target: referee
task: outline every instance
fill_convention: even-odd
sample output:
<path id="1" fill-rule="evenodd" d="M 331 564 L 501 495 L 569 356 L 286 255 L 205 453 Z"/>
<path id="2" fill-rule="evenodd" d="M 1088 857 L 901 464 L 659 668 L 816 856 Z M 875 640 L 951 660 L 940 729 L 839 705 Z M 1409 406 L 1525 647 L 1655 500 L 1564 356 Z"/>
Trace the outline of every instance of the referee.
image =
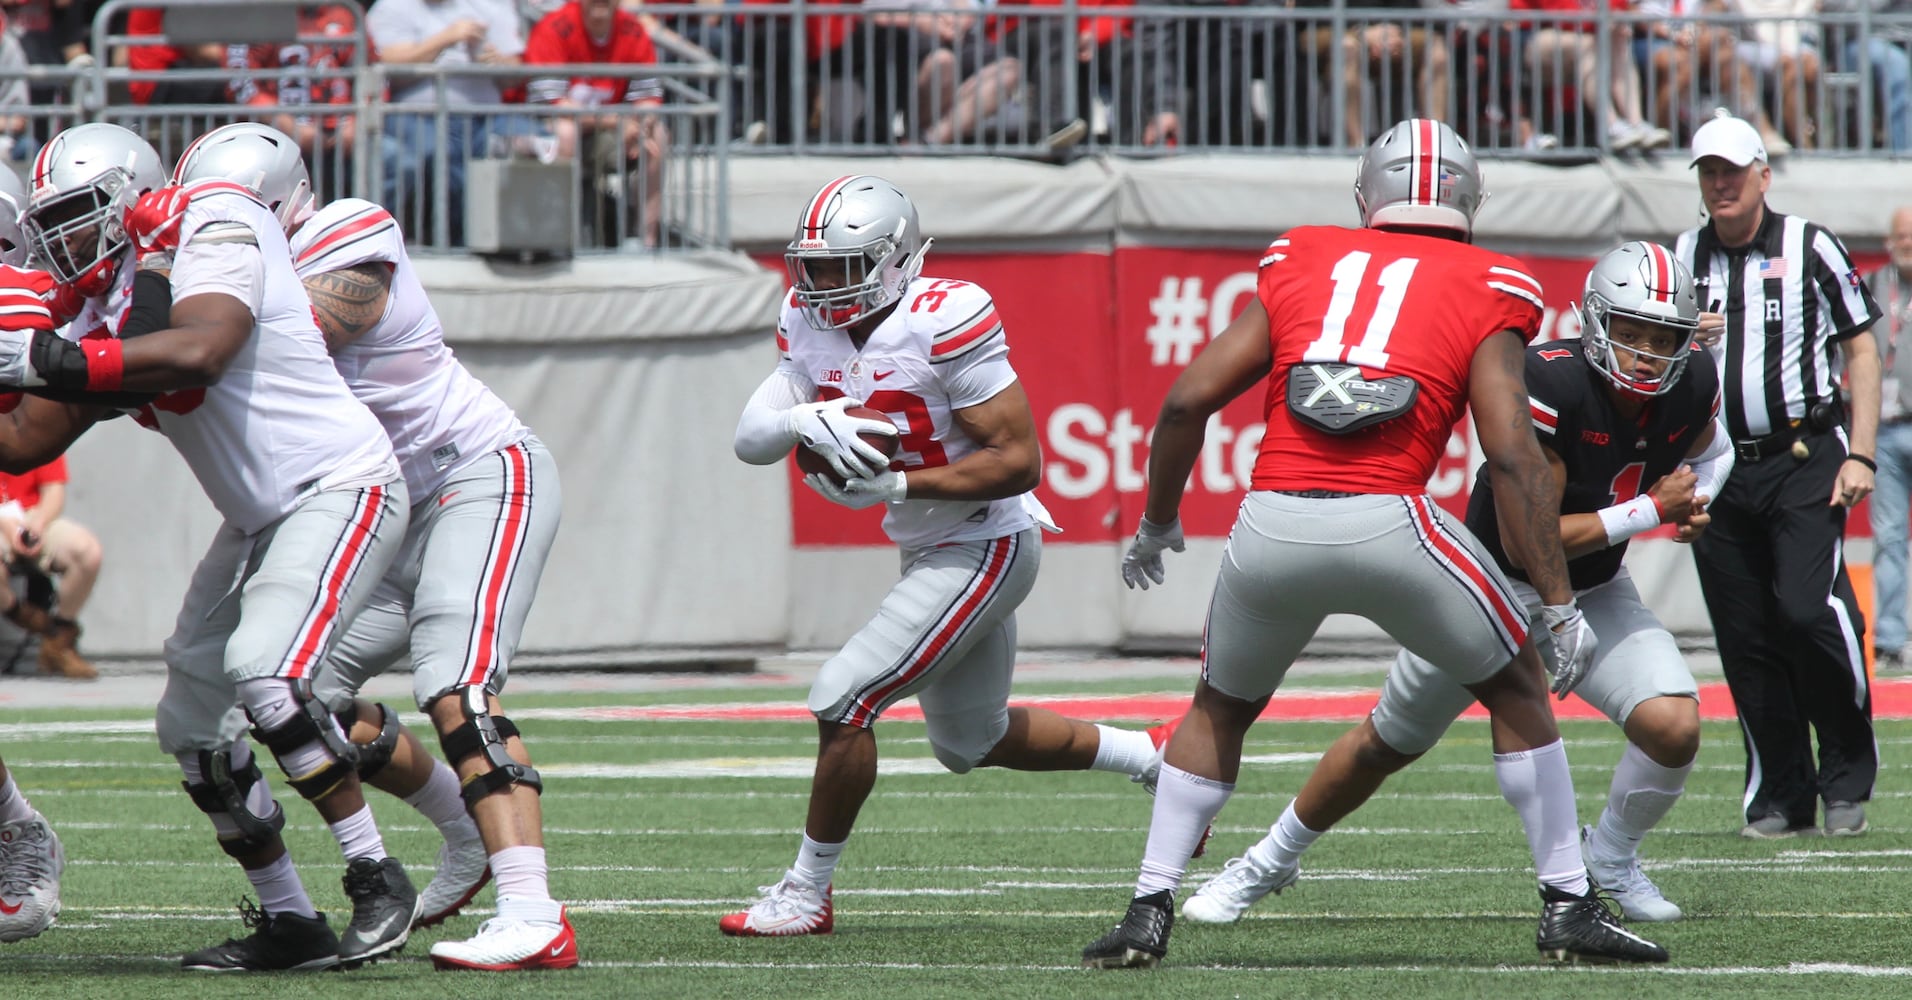
<path id="1" fill-rule="evenodd" d="M 1813 826 L 1822 799 L 1826 835 L 1860 835 L 1878 766 L 1861 644 L 1865 627 L 1843 562 L 1842 543 L 1848 509 L 1873 490 L 1881 373 L 1874 337 L 1860 335 L 1882 316 L 1837 236 L 1810 221 L 1770 211 L 1763 200 L 1772 180 L 1766 150 L 1755 128 L 1740 118 L 1719 116 L 1696 131 L 1691 150 L 1710 223 L 1680 236 L 1677 253 L 1691 265 L 1706 311 L 1724 314 L 1723 335 L 1711 348 L 1720 366 L 1722 409 L 1738 455 L 1735 472 L 1709 508 L 1712 526 L 1695 543 L 1696 564 L 1726 678 L 1741 721 L 1748 759 L 1743 837 L 1787 838 Z M 1835 349 L 1842 355 L 1852 397 L 1849 410 L 1840 400 Z"/>

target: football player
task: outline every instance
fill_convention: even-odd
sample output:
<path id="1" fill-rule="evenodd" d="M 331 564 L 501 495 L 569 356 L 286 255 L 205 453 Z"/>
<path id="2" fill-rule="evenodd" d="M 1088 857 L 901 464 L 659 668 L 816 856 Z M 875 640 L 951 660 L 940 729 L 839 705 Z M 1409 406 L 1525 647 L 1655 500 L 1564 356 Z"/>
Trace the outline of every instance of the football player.
<path id="1" fill-rule="evenodd" d="M 363 961 L 403 946 L 417 894 L 372 827 L 356 775 L 357 751 L 310 689 L 312 675 L 399 551 L 408 507 L 402 475 L 383 429 L 333 369 L 276 219 L 252 194 L 230 183 L 200 191 L 188 206 L 153 196 L 167 179 L 156 152 L 139 136 L 114 124 L 79 125 L 55 136 L 35 159 L 23 228 L 35 256 L 79 303 L 65 339 L 51 330 L 0 331 L 0 386 L 57 394 L 73 403 L 31 394 L 0 420 L 0 468 L 15 472 L 50 461 L 98 421 L 125 407 L 173 442 L 224 521 L 196 571 L 166 650 L 167 684 L 156 711 L 160 747 L 177 758 L 193 803 L 209 815 L 223 850 L 242 865 L 260 900 L 240 904 L 250 934 L 185 956 L 184 968 L 215 971 L 326 968 Z M 249 724 L 299 793 L 315 803 L 348 860 L 347 886 L 356 915 L 342 940 L 313 906 L 279 835 L 285 821 L 245 739 Z M 171 284 L 135 267 L 140 253 L 170 257 Z"/>
<path id="2" fill-rule="evenodd" d="M 1583 300 L 1583 338 L 1531 346 L 1524 360 L 1533 424 L 1552 472 L 1550 484 L 1575 597 L 1599 641 L 1595 664 L 1574 693 L 1620 725 L 1629 743 L 1612 778 L 1607 805 L 1597 824 L 1582 829 L 1582 851 L 1593 883 L 1616 899 L 1629 921 L 1672 921 L 1683 915 L 1640 870 L 1638 844 L 1678 801 L 1701 741 L 1696 684 L 1673 638 L 1641 600 L 1622 561 L 1631 537 L 1664 525 L 1676 526 L 1677 540 L 1690 543 L 1707 525 L 1706 505 L 1725 482 L 1735 462 L 1729 438 L 1719 420 L 1719 377 L 1710 353 L 1691 349 L 1701 321 L 1692 277 L 1670 250 L 1636 241 L 1604 254 L 1587 277 Z M 1429 750 L 1474 697 L 1423 657 L 1403 649 L 1369 720 L 1334 745 L 1268 835 L 1199 889 L 1184 905 L 1183 917 L 1203 923 L 1231 923 L 1258 899 L 1295 881 L 1301 851 L 1375 791 L 1383 780 Z M 1466 526 L 1485 543 L 1530 615 L 1537 613 L 1541 597 L 1504 546 L 1494 498 L 1484 469 L 1470 498 Z"/>
<path id="3" fill-rule="evenodd" d="M 425 927 L 456 913 L 491 876 L 497 879 L 498 911 L 470 940 L 437 942 L 430 952 L 437 967 L 496 971 L 574 967 L 579 960 L 574 934 L 562 906 L 550 897 L 537 774 L 515 726 L 498 701 L 557 528 L 561 501 L 557 469 L 547 449 L 500 399 L 456 360 L 405 249 L 402 234 L 390 213 L 368 201 L 346 198 L 317 209 L 300 149 L 290 137 L 266 125 L 239 122 L 208 133 L 190 146 L 174 170 L 177 184 L 219 179 L 242 183 L 268 203 L 281 223 L 333 361 L 355 395 L 378 417 L 393 443 L 414 507 L 398 561 L 329 656 L 314 691 L 347 727 L 359 751 L 359 776 L 416 806 L 446 837 L 436 876 L 423 893 L 415 921 Z M 416 705 L 434 721 L 444 751 L 459 773 L 434 760 L 389 709 L 355 698 L 363 683 L 410 654 Z"/>
<path id="4" fill-rule="evenodd" d="M 1008 358 L 1005 328 L 988 293 L 971 282 L 919 276 L 930 241 L 921 237 L 916 207 L 896 186 L 873 176 L 845 176 L 826 184 L 805 207 L 785 257 L 793 287 L 776 331 L 783 360 L 749 400 L 735 434 L 735 454 L 753 465 L 775 465 L 800 443 L 823 456 L 845 484 L 817 472 L 804 482 L 831 501 L 854 510 L 887 504 L 883 529 L 902 551 L 903 572 L 872 618 L 822 667 L 807 701 L 819 725 L 819 751 L 802 843 L 794 865 L 752 905 L 719 921 L 723 933 L 744 936 L 819 934 L 833 930 L 831 880 L 856 818 L 877 777 L 877 751 L 872 726 L 886 708 L 908 695 L 918 696 L 936 759 L 955 774 L 986 766 L 1028 770 L 1102 770 L 1126 773 L 1152 788 L 1151 769 L 1169 726 L 1145 734 L 1086 723 L 1040 709 L 1007 707 L 1015 655 L 1015 613 L 1038 574 L 1041 529 L 1056 530 L 1033 491 L 1040 481 L 1040 447 L 1027 397 Z M 857 435 L 869 432 L 900 438 L 894 462 Z M 844 411 L 855 404 L 883 411 L 887 420 L 856 419 Z"/>
<path id="5" fill-rule="evenodd" d="M 1597 645 L 1571 587 L 1546 461 L 1529 425 L 1522 352 L 1542 321 L 1541 287 L 1515 260 L 1471 246 L 1472 221 L 1486 193 L 1472 151 L 1446 124 L 1418 118 L 1394 125 L 1369 146 L 1358 165 L 1355 194 L 1363 228 L 1302 227 L 1274 241 L 1261 259 L 1257 298 L 1178 377 L 1160 411 L 1149 458 L 1147 508 L 1122 568 L 1129 585 L 1163 579 L 1162 551 L 1183 547 L 1178 509 L 1210 415 L 1267 377 L 1266 428 L 1251 486 L 1231 535 L 1210 605 L 1202 670 L 1190 710 L 1166 749 L 1148 842 L 1132 900 L 1121 923 L 1082 950 L 1084 964 L 1103 968 L 1154 967 L 1166 952 L 1178 889 L 1195 843 L 1234 790 L 1244 735 L 1327 614 L 1365 616 L 1433 665 L 1490 711 L 1498 783 L 1526 827 L 1544 904 L 1536 943 L 1545 956 L 1664 962 L 1667 952 L 1621 927 L 1593 891 L 1578 848 L 1572 781 L 1527 615 L 1487 548 L 1429 498 L 1425 486 L 1464 408 L 1471 405 L 1488 465 L 1485 488 L 1501 504 L 1504 542 L 1540 597 L 1555 692 L 1566 693 L 1584 679 Z"/>
<path id="6" fill-rule="evenodd" d="M 35 937 L 50 927 L 60 911 L 60 882 L 64 864 L 63 847 L 50 825 L 21 792 L 4 762 L 0 762 L 0 944 Z M 37 329 L 51 329 L 54 321 L 46 301 L 53 291 L 52 279 L 43 273 L 25 270 L 28 247 L 19 226 L 20 207 L 26 200 L 24 187 L 12 170 L 0 166 L 0 329 L 30 334 Z M 2 614 L 32 632 L 36 623 L 29 616 L 39 609 L 17 600 L 11 587 L 0 585 L 0 602 L 7 604 Z"/>

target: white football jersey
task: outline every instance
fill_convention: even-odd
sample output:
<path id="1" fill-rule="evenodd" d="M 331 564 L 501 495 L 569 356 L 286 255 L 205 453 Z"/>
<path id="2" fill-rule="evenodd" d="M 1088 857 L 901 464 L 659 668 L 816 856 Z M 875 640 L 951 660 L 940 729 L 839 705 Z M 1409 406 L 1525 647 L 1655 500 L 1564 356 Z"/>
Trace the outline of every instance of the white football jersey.
<path id="1" fill-rule="evenodd" d="M 445 341 L 440 321 L 409 260 L 398 225 L 388 211 L 364 199 L 344 199 L 325 206 L 292 235 L 291 246 L 300 279 L 376 261 L 394 267 L 385 314 L 372 329 L 334 354 L 334 364 L 353 392 L 383 424 L 397 454 L 413 503 L 424 502 L 461 466 L 524 439 L 529 433 L 509 406 L 460 364 Z"/>
<path id="2" fill-rule="evenodd" d="M 222 379 L 211 387 L 166 393 L 134 414 L 140 423 L 164 433 L 186 461 L 218 512 L 234 527 L 250 535 L 280 519 L 312 491 L 386 483 L 400 474 L 390 444 L 374 416 L 353 397 L 328 355 L 278 221 L 266 207 L 237 185 L 220 185 L 194 195 L 179 229 L 184 247 L 207 227 L 242 226 L 255 236 L 264 264 L 263 301 L 252 336 L 231 360 Z M 109 293 L 87 301 L 64 335 L 68 337 L 118 336 L 130 301 L 134 270 L 130 253 Z"/>
<path id="3" fill-rule="evenodd" d="M 859 352 L 845 330 L 817 330 L 787 296 L 779 322 L 780 368 L 812 387 L 815 398 L 854 397 L 887 414 L 899 429 L 900 449 L 891 467 L 903 471 L 948 465 L 978 450 L 955 423 L 952 412 L 983 403 L 1017 380 L 1008 360 L 1008 343 L 991 297 L 981 287 L 964 281 L 920 277 L 912 282 L 895 310 L 875 330 Z M 949 542 L 994 538 L 1014 534 L 1036 524 L 1055 530 L 1048 513 L 1032 492 L 993 501 L 908 500 L 888 506 L 883 529 L 901 548 L 914 549 Z"/>

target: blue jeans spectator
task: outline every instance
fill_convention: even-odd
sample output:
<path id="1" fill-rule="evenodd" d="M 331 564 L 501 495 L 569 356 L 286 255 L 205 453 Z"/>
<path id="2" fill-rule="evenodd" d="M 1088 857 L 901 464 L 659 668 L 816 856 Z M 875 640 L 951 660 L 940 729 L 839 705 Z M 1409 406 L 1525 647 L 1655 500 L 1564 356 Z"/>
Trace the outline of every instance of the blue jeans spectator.
<path id="1" fill-rule="evenodd" d="M 382 202 L 394 214 L 413 243 L 428 244 L 436 243 L 430 195 L 435 179 L 437 142 L 436 117 L 433 113 L 394 112 L 386 116 L 381 140 Z M 467 159 L 508 155 L 508 148 L 494 148 L 494 139 L 507 143 L 513 137 L 540 134 L 536 122 L 521 115 L 479 115 L 452 113 L 446 117 L 446 188 L 443 203 L 447 210 L 448 237 L 452 246 L 461 245 L 465 190 L 465 166 Z"/>
<path id="2" fill-rule="evenodd" d="M 1872 644 L 1884 656 L 1904 649 L 1906 637 L 1908 522 L 1912 515 L 1912 420 L 1881 424 L 1876 443 L 1876 460 L 1879 467 L 1870 501 L 1870 520 L 1874 541 L 1873 574 L 1875 593 Z"/>
<path id="3" fill-rule="evenodd" d="M 1848 40 L 1845 48 L 1846 66 L 1856 71 L 1860 61 L 1860 45 L 1863 40 L 1876 81 L 1884 96 L 1883 112 L 1887 126 L 1889 147 L 1894 151 L 1901 152 L 1912 150 L 1912 58 L 1902 47 L 1882 38 Z"/>

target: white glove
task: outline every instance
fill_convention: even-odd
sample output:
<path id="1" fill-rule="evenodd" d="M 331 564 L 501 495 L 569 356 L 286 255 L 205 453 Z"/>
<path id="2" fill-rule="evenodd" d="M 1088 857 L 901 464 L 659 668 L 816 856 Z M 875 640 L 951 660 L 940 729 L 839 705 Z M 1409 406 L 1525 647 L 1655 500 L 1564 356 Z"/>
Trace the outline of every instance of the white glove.
<path id="1" fill-rule="evenodd" d="M 844 411 L 849 407 L 862 405 L 862 401 L 847 397 L 801 404 L 789 409 L 790 428 L 802 443 L 823 457 L 842 479 L 867 478 L 886 468 L 890 459 L 876 448 L 861 440 L 859 433 L 877 433 L 895 437 L 898 432 L 893 422 L 848 417 Z"/>
<path id="2" fill-rule="evenodd" d="M 847 480 L 844 487 L 844 492 L 855 495 L 873 496 L 885 503 L 901 502 L 906 499 L 907 489 L 904 472 L 892 471 L 886 468 L 874 476 L 867 478 L 852 478 Z"/>
<path id="3" fill-rule="evenodd" d="M 1121 573 L 1128 588 L 1149 589 L 1151 582 L 1158 584 L 1165 582 L 1165 575 L 1162 553 L 1165 549 L 1183 553 L 1185 546 L 1183 532 L 1178 518 L 1168 525 L 1160 525 L 1142 517 L 1136 535 L 1123 559 Z"/>
<path id="4" fill-rule="evenodd" d="M 860 510 L 883 503 L 885 498 L 873 494 L 852 492 L 838 485 L 823 473 L 812 473 L 804 477 L 804 482 L 813 490 L 832 502 L 851 509 Z"/>
<path id="5" fill-rule="evenodd" d="M 1543 649 L 1543 659 L 1554 680 L 1550 690 L 1562 700 L 1583 681 L 1591 670 L 1598 647 L 1598 639 L 1575 602 L 1562 605 L 1543 605 L 1542 620 L 1549 633 L 1547 646 Z"/>

